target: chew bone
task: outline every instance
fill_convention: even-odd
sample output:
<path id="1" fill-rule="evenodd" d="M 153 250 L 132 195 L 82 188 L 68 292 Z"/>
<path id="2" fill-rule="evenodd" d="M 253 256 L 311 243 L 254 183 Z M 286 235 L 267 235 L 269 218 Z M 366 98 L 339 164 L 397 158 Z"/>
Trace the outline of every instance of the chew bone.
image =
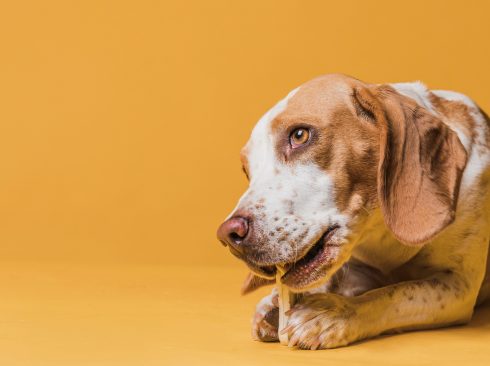
<path id="1" fill-rule="evenodd" d="M 288 288 L 281 283 L 281 278 L 284 273 L 284 269 L 281 267 L 277 267 L 276 278 L 276 285 L 278 293 L 279 313 L 279 319 L 278 334 L 280 343 L 284 345 L 288 345 L 289 341 L 287 333 L 281 335 L 281 332 L 287 325 L 289 317 L 285 314 L 288 310 L 289 311 L 295 300 L 295 294 L 291 292 Z"/>

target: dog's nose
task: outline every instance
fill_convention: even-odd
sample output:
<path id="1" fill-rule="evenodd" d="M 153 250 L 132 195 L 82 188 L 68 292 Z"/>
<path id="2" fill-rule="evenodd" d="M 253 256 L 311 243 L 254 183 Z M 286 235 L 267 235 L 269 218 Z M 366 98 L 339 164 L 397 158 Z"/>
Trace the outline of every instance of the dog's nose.
<path id="1" fill-rule="evenodd" d="M 242 253 L 242 243 L 248 233 L 249 229 L 249 224 L 247 219 L 243 217 L 239 216 L 234 216 L 222 223 L 217 232 L 217 236 L 220 241 L 225 245 L 229 245 L 233 248 Z"/>

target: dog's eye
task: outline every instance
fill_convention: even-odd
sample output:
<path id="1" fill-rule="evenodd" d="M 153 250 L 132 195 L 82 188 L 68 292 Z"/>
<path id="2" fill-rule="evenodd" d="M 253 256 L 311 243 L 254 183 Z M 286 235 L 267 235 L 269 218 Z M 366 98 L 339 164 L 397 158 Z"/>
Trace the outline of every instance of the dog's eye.
<path id="1" fill-rule="evenodd" d="M 290 141 L 291 147 L 295 148 L 306 143 L 309 139 L 310 137 L 310 133 L 308 129 L 304 128 L 296 128 L 290 135 Z"/>

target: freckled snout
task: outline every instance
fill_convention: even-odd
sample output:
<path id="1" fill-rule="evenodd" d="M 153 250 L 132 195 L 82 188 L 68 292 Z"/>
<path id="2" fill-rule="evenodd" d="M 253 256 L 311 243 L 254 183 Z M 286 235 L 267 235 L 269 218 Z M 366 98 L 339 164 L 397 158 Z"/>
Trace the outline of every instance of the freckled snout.
<path id="1" fill-rule="evenodd" d="M 217 237 L 224 245 L 228 245 L 232 250 L 236 250 L 238 253 L 243 254 L 243 243 L 249 232 L 249 223 L 247 218 L 240 216 L 233 216 L 220 225 L 217 232 Z"/>

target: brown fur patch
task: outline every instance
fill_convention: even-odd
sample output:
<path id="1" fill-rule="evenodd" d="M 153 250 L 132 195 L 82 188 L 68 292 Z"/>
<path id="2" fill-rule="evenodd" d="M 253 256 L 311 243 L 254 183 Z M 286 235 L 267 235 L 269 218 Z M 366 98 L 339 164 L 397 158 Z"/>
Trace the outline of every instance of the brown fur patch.
<path id="1" fill-rule="evenodd" d="M 474 119 L 470 113 L 470 107 L 464 103 L 459 101 L 448 100 L 440 97 L 431 92 L 429 94 L 429 99 L 435 109 L 444 116 L 444 118 L 448 120 L 451 125 L 456 123 L 465 135 L 470 137 L 472 143 L 474 144 L 477 133 L 477 126 Z"/>
<path id="2" fill-rule="evenodd" d="M 382 136 L 378 182 L 378 194 L 386 223 L 397 239 L 409 245 L 420 245 L 430 240 L 454 220 L 460 182 L 466 162 L 467 155 L 456 134 L 435 115 L 419 105 L 412 99 L 398 93 L 390 86 L 385 85 L 374 88 L 376 96 L 383 105 L 384 115 L 378 120 Z"/>
<path id="3" fill-rule="evenodd" d="M 334 182 L 337 207 L 343 212 L 355 214 L 364 207 L 371 208 L 376 205 L 376 168 L 379 157 L 379 134 L 373 122 L 359 116 L 362 112 L 362 107 L 357 105 L 352 97 L 356 88 L 366 85 L 355 79 L 336 74 L 321 77 L 304 84 L 289 102 L 285 111 L 275 118 L 271 125 L 272 133 L 276 140 L 276 155 L 289 163 L 300 161 L 306 162 L 315 161 L 318 166 L 329 173 Z M 305 127 L 311 130 L 310 142 L 293 150 L 289 144 L 289 134 L 299 127 Z M 355 194 L 357 200 L 351 200 Z"/>
<path id="4" fill-rule="evenodd" d="M 490 118 L 485 111 L 484 111 L 480 108 L 479 107 L 479 112 L 483 117 L 484 118 L 488 128 L 486 131 L 485 139 L 486 143 L 486 147 L 490 149 Z"/>

